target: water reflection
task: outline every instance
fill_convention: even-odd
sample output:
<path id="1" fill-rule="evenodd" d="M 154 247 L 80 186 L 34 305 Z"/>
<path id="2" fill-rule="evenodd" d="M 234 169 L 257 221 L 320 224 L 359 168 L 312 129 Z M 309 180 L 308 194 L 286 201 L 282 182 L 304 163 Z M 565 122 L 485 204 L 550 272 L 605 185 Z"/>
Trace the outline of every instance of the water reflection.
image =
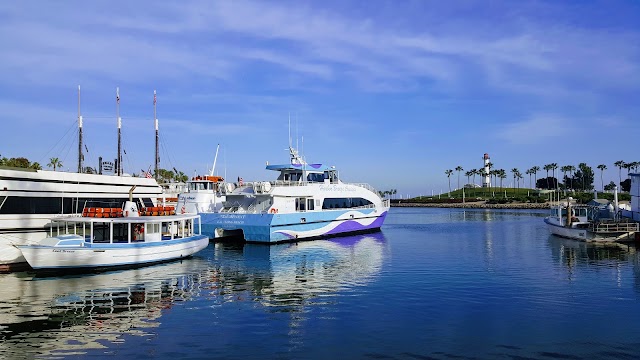
<path id="1" fill-rule="evenodd" d="M 219 243 L 215 245 L 214 259 L 220 260 L 219 275 L 220 294 L 247 292 L 235 297 L 236 301 L 251 298 L 276 311 L 298 311 L 300 307 L 311 302 L 326 301 L 327 297 L 341 290 L 366 284 L 379 272 L 382 265 L 386 243 L 382 232 L 372 234 L 276 245 L 248 244 L 242 246 Z"/>
<path id="2" fill-rule="evenodd" d="M 190 302 L 189 311 L 216 311 L 218 315 L 224 314 L 224 305 L 230 303 L 258 304 L 266 312 L 291 314 L 289 320 L 290 330 L 294 331 L 305 318 L 302 314 L 306 307 L 334 302 L 337 295 L 354 287 L 368 284 L 380 272 L 384 258 L 386 242 L 383 233 L 269 246 L 264 245 L 212 244 L 196 257 L 179 262 L 168 263 L 150 267 L 94 274 L 52 277 L 38 277 L 31 273 L 0 274 L 0 355 L 7 359 L 41 356 L 60 357 L 107 351 L 126 342 L 129 336 L 142 337 L 156 335 L 162 331 L 163 316 L 177 314 L 171 310 L 177 303 Z"/>
<path id="3" fill-rule="evenodd" d="M 582 242 L 549 235 L 548 240 L 548 244 L 552 254 L 553 259 L 562 264 L 567 272 L 567 279 L 574 281 L 577 267 L 584 266 L 596 267 L 594 269 L 611 269 L 617 273 L 616 280 L 621 282 L 620 275 L 620 268 L 626 266 L 630 265 L 634 267 L 635 279 L 637 284 L 640 273 L 638 269 L 638 255 L 635 245 L 631 244 L 599 244 Z"/>
<path id="4" fill-rule="evenodd" d="M 0 286 L 3 290 L 0 296 L 0 351 L 4 358 L 24 358 L 30 354 L 50 356 L 61 356 L 81 353 L 87 350 L 105 348 L 111 343 L 121 342 L 124 334 L 144 336 L 160 325 L 159 319 L 165 309 L 171 308 L 176 302 L 189 300 L 200 293 L 199 283 L 207 263 L 204 259 L 194 258 L 145 268 L 87 275 L 40 278 L 28 273 L 7 274 L 0 276 Z"/>

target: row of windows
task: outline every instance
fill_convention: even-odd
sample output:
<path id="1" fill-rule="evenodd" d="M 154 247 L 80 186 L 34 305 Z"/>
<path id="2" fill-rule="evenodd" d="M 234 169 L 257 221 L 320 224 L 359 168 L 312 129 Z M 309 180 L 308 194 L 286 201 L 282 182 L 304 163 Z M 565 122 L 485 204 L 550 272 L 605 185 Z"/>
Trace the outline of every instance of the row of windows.
<path id="1" fill-rule="evenodd" d="M 339 209 L 354 208 L 368 206 L 373 204 L 372 202 L 366 199 L 360 198 L 325 198 L 322 205 L 322 209 Z M 318 199 L 314 205 L 314 200 L 309 198 L 296 198 L 295 203 L 296 211 L 313 211 L 315 207 L 320 205 Z"/>
<path id="2" fill-rule="evenodd" d="M 372 202 L 366 199 L 360 198 L 325 198 L 322 205 L 323 209 L 348 208 L 352 208 L 368 206 L 373 204 Z"/>
<path id="3" fill-rule="evenodd" d="M 82 212 L 83 207 L 102 207 L 121 208 L 128 198 L 64 198 L 38 197 L 25 197 L 11 196 L 0 200 L 0 214 L 69 214 Z M 143 199 L 143 206 L 155 206 L 150 198 Z"/>

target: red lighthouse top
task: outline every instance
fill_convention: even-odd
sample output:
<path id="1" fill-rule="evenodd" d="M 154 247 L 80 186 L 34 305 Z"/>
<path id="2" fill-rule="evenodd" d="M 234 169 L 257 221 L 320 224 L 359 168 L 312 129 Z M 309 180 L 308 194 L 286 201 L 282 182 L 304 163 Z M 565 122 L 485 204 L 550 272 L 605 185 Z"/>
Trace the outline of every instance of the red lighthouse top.
<path id="1" fill-rule="evenodd" d="M 484 154 L 484 159 L 487 160 L 485 159 L 489 159 L 489 154 L 487 153 Z"/>

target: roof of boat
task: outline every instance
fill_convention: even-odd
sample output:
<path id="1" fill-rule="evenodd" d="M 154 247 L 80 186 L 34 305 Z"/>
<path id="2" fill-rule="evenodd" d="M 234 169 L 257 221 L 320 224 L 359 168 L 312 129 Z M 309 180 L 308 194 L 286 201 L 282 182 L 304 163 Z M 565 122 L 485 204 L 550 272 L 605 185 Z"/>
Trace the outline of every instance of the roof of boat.
<path id="1" fill-rule="evenodd" d="M 72 215 L 70 216 L 63 216 L 52 218 L 53 221 L 78 222 L 103 222 L 126 223 L 155 222 L 163 222 L 183 220 L 195 218 L 199 217 L 199 215 L 192 213 L 187 213 L 185 214 L 168 215 L 158 216 L 138 216 L 107 218 L 88 217 Z"/>
<path id="2" fill-rule="evenodd" d="M 335 170 L 335 168 L 333 167 L 321 164 L 283 164 L 281 165 L 267 165 L 266 168 L 268 170 L 280 171 L 285 170 L 311 171 L 315 171 L 320 172 Z"/>

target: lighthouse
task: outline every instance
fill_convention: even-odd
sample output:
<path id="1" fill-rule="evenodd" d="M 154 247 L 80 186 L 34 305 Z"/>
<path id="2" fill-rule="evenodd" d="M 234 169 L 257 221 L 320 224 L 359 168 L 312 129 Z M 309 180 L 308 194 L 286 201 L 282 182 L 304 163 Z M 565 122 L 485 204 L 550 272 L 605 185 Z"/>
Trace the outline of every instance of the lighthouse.
<path id="1" fill-rule="evenodd" d="M 490 166 L 490 158 L 488 153 L 485 153 L 483 157 L 484 163 L 484 174 L 483 187 L 490 187 L 491 183 L 490 182 L 490 174 L 489 176 L 490 169 L 489 164 Z"/>

